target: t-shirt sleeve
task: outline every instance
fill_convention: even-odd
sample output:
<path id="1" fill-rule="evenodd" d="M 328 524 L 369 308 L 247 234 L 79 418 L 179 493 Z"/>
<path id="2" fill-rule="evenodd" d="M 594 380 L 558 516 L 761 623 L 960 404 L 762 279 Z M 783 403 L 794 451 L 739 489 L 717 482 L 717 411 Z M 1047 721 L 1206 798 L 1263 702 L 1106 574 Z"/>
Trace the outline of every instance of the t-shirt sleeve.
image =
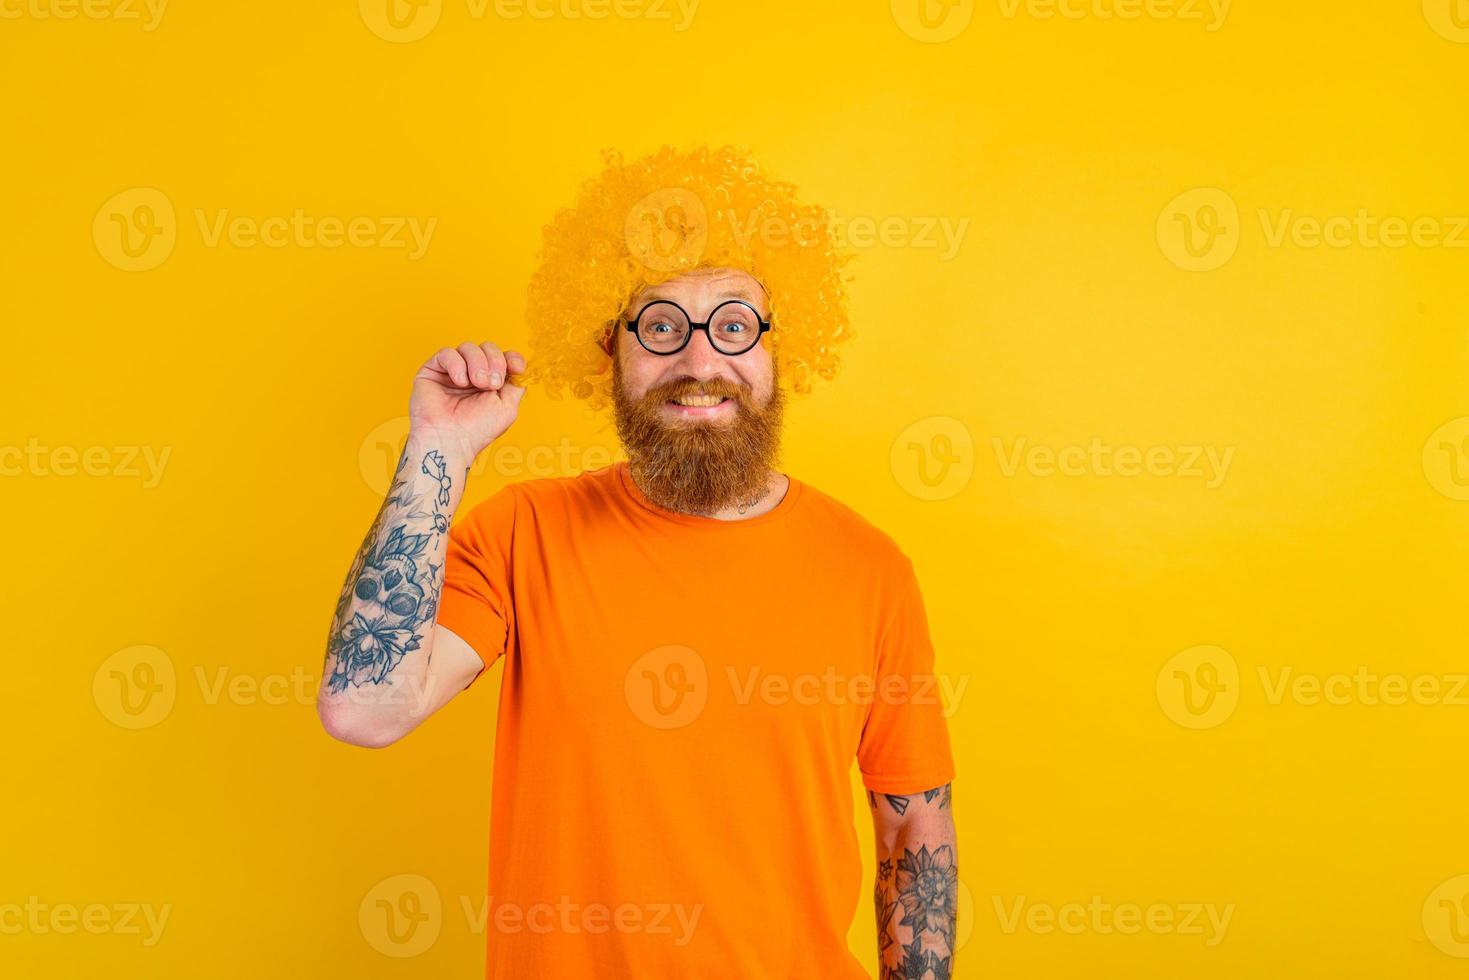
<path id="1" fill-rule="evenodd" d="M 874 792 L 908 795 L 945 785 L 953 780 L 955 771 L 939 681 L 934 671 L 934 655 L 921 593 L 911 560 L 903 555 L 885 592 L 885 607 L 880 622 L 874 692 L 858 748 L 858 762 L 865 786 Z"/>
<path id="2" fill-rule="evenodd" d="M 516 635 L 513 598 L 511 557 L 518 497 L 513 484 L 508 484 L 476 506 L 450 529 L 446 555 L 444 582 L 436 621 L 466 641 L 477 653 L 487 669 L 499 656 L 512 652 Z"/>

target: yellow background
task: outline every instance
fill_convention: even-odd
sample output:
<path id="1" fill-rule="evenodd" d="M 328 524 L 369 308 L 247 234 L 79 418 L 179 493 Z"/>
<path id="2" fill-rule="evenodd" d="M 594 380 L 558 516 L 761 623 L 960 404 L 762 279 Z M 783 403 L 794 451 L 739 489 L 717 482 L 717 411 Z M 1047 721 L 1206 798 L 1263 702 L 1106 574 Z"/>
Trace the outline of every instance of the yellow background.
<path id="1" fill-rule="evenodd" d="M 159 942 L 126 931 L 0 934 L 0 972 L 15 977 L 477 977 L 484 950 L 460 903 L 484 892 L 490 751 L 499 671 L 400 745 L 378 753 L 332 743 L 310 706 L 333 599 L 378 501 L 413 370 L 436 347 L 469 339 L 522 344 L 522 297 L 542 225 L 598 167 L 597 150 L 734 142 L 845 218 L 894 219 L 887 242 L 859 243 L 845 372 L 792 410 L 785 467 L 888 529 L 917 563 L 942 671 L 964 689 L 951 718 L 965 911 L 958 977 L 1455 977 L 1469 969 L 1469 839 L 1464 835 L 1466 706 L 1425 697 L 1389 705 L 1353 689 L 1342 705 L 1271 693 L 1279 677 L 1400 674 L 1444 683 L 1463 673 L 1469 407 L 1465 158 L 1469 9 L 1437 3 L 1234 2 L 1221 23 L 1203 2 L 1116 9 L 1113 0 L 1073 0 L 1071 18 L 1038 3 L 962 3 L 925 27 L 914 5 L 703 1 L 681 31 L 678 16 L 606 17 L 506 16 L 451 0 L 418 11 L 421 39 L 400 40 L 373 3 L 171 3 L 149 31 L 144 7 L 67 7 L 66 0 L 3 0 L 4 165 L 0 297 L 7 554 L 4 719 L 7 764 L 0 905 L 170 907 Z M 531 392 L 505 446 L 561 450 L 554 463 L 482 458 L 466 507 L 508 481 L 602 465 L 616 447 L 608 422 Z M 209 245 L 198 218 L 292 216 L 437 219 L 429 248 Z M 1018 441 L 1058 450 L 1096 440 L 1108 447 L 1209 447 L 1233 457 L 1221 483 L 1179 472 L 1121 476 L 1002 465 Z M 1005 926 L 1016 903 L 1058 910 L 1093 902 L 1233 907 L 1226 934 Z M 436 937 L 417 956 L 386 956 L 373 932 L 374 887 L 420 874 L 441 898 Z M 1424 219 L 1460 244 L 1384 245 L 1354 231 L 1340 247 L 1271 239 L 1281 217 L 1350 218 Z M 172 251 L 153 268 L 126 272 L 111 215 L 134 217 L 132 188 L 155 188 L 174 210 Z M 129 730 L 118 678 L 152 683 L 154 717 Z M 1197 728 L 1180 685 L 1218 676 L 1220 707 Z M 156 482 L 125 464 L 126 446 L 170 455 Z M 966 229 L 956 254 L 924 244 L 923 223 Z M 852 948 L 874 960 L 866 895 L 853 913 Z M 109 459 L 69 476 L 66 447 Z"/>

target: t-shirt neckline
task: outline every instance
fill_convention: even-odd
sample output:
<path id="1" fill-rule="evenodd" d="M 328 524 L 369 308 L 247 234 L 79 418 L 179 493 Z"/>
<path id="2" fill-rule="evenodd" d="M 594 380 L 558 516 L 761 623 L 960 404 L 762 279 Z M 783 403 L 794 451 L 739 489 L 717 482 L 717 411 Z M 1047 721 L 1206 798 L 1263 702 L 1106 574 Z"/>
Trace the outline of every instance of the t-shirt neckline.
<path id="1" fill-rule="evenodd" d="M 615 462 L 614 467 L 618 481 L 626 495 L 639 507 L 664 520 L 693 527 L 722 528 L 735 528 L 753 526 L 780 520 L 793 509 L 804 485 L 794 476 L 785 473 L 789 482 L 783 498 L 771 509 L 755 517 L 735 520 L 723 520 L 713 517 L 676 512 L 659 507 L 646 497 L 631 476 L 629 463 L 626 459 Z"/>

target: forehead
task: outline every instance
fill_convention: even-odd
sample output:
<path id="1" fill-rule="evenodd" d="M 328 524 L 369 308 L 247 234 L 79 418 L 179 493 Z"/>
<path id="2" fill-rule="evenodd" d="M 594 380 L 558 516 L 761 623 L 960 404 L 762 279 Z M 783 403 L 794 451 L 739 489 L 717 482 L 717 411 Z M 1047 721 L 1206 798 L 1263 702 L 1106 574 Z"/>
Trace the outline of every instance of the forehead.
<path id="1" fill-rule="evenodd" d="M 668 299 L 677 302 L 700 297 L 745 299 L 758 307 L 766 300 L 766 293 L 759 280 L 743 270 L 731 269 L 711 269 L 694 271 L 645 288 L 634 297 L 634 303 L 644 303 L 659 299 Z"/>

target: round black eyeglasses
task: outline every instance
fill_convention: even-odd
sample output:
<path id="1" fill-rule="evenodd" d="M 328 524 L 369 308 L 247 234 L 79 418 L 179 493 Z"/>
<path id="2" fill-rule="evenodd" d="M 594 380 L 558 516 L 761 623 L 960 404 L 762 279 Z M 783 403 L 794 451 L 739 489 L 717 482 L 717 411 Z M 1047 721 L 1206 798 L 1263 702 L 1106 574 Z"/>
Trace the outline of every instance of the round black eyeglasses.
<path id="1" fill-rule="evenodd" d="M 762 334 L 771 329 L 771 323 L 761 319 L 752 305 L 739 300 L 730 300 L 716 307 L 706 322 L 694 323 L 686 311 L 671 301 L 657 300 L 644 305 L 633 320 L 625 321 L 626 329 L 634 333 L 642 347 L 651 353 L 662 356 L 675 354 L 685 348 L 695 331 L 704 330 L 714 348 L 727 356 L 743 354 L 757 345 Z"/>

